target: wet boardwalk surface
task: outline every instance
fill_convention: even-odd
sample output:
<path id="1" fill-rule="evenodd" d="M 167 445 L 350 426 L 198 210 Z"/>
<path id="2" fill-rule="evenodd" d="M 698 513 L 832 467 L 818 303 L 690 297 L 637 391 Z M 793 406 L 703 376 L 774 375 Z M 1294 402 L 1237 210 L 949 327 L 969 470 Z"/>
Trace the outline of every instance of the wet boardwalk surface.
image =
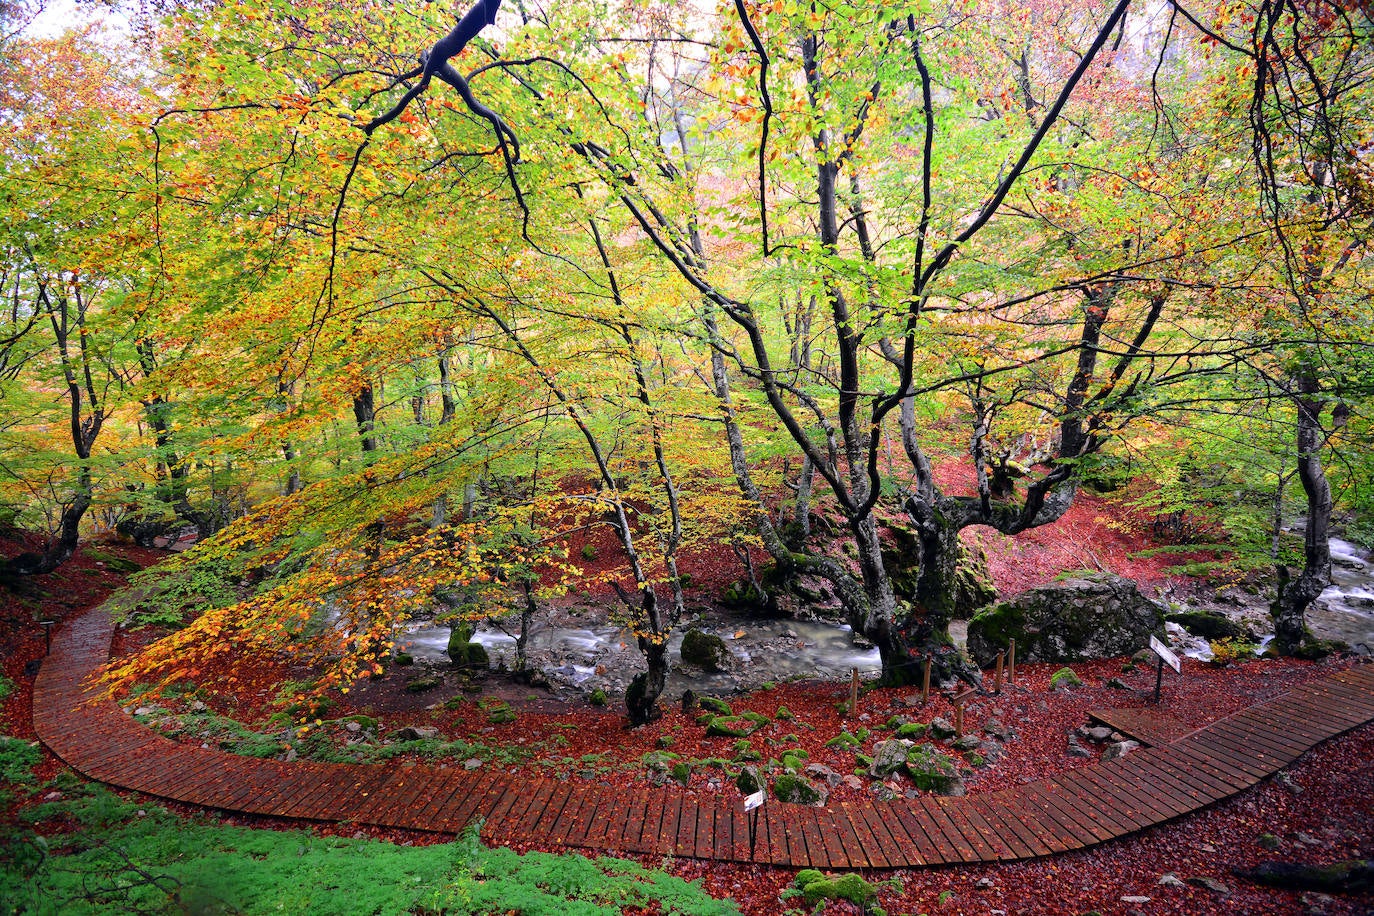
<path id="1" fill-rule="evenodd" d="M 1096 845 L 1196 811 L 1255 785 L 1318 744 L 1374 719 L 1374 665 L 1365 665 L 1324 678 L 1180 736 L 1174 723 L 1141 713 L 1138 720 L 1119 724 L 1150 732 L 1151 745 L 1121 758 L 1015 787 L 961 798 L 840 802 L 824 809 L 772 802 L 761 808 L 752 855 L 748 819 L 740 798 L 634 784 L 617 788 L 423 766 L 348 765 L 262 760 L 179 744 L 152 732 L 110 701 L 90 702 L 83 683 L 109 656 L 113 627 L 103 610 L 95 608 L 57 631 L 34 688 L 33 712 L 36 731 L 44 743 L 71 767 L 94 780 L 176 801 L 242 813 L 453 833 L 481 818 L 483 839 L 492 844 L 535 842 L 588 850 L 834 869 L 881 868 L 1006 861 L 1038 857 Z"/>

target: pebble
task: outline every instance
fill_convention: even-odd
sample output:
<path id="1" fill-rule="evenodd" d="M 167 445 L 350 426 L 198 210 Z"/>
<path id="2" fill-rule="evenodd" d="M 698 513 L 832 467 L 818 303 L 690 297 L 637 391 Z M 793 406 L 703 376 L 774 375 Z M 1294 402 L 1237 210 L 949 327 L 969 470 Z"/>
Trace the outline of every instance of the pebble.
<path id="1" fill-rule="evenodd" d="M 1138 895 L 1127 895 L 1120 898 L 1122 902 L 1130 904 L 1142 904 L 1150 902 L 1152 898 L 1148 896 Z"/>
<path id="2" fill-rule="evenodd" d="M 991 877 L 985 877 L 980 879 L 975 883 L 975 887 L 979 889 L 990 889 L 994 887 L 995 883 Z"/>
<path id="3" fill-rule="evenodd" d="M 1158 879 L 1157 884 L 1161 886 L 1172 887 L 1186 887 L 1185 883 L 1172 873 L 1166 873 Z"/>

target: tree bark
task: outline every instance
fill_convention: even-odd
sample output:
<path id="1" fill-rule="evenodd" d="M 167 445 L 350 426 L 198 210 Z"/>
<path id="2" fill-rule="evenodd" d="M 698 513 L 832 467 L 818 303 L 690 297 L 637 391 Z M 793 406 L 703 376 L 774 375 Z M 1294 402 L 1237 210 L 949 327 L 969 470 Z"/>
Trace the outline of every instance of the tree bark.
<path id="1" fill-rule="evenodd" d="M 1273 609 L 1276 642 L 1281 653 L 1289 655 L 1299 652 L 1309 637 L 1305 621 L 1306 610 L 1331 582 L 1331 564 L 1329 533 L 1332 510 L 1332 495 L 1319 454 L 1325 441 L 1320 418 L 1323 405 L 1319 392 L 1318 381 L 1310 371 L 1303 371 L 1295 380 L 1297 471 L 1306 498 L 1307 514 L 1304 537 L 1304 566 L 1297 578 L 1291 578 L 1287 569 L 1280 564 L 1278 593 Z"/>

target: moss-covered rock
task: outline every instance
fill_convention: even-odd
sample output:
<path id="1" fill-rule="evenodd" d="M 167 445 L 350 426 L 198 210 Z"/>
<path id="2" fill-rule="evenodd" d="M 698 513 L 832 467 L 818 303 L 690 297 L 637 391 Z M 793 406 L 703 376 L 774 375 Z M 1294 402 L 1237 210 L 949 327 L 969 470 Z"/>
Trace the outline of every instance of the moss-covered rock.
<path id="1" fill-rule="evenodd" d="M 856 749 L 862 746 L 862 741 L 846 730 L 833 738 L 825 742 L 825 747 Z"/>
<path id="2" fill-rule="evenodd" d="M 1071 669 L 1066 667 L 1060 669 L 1052 674 L 1049 683 L 1050 690 L 1064 690 L 1075 687 L 1082 686 L 1083 682 L 1079 676 Z"/>
<path id="3" fill-rule="evenodd" d="M 1131 654 L 1146 646 L 1150 636 L 1163 634 L 1163 611 L 1158 605 L 1141 594 L 1134 581 L 1110 574 L 1085 572 L 1065 581 L 1022 593 L 1012 600 L 995 604 L 978 613 L 969 623 L 967 646 L 970 654 L 981 667 L 991 667 L 998 652 L 1007 648 L 1010 639 L 1016 639 L 1018 661 L 1030 662 L 1072 662 Z"/>
<path id="4" fill-rule="evenodd" d="M 733 716 L 734 713 L 729 703 L 720 698 L 708 696 L 703 696 L 698 698 L 698 704 L 702 709 L 714 714 L 724 716 Z"/>
<path id="5" fill-rule="evenodd" d="M 745 765 L 735 779 L 736 788 L 743 794 L 750 795 L 760 790 L 763 785 L 758 769 L 751 765 Z"/>
<path id="6" fill-rule="evenodd" d="M 823 806 L 827 797 L 826 791 L 814 785 L 811 781 L 800 775 L 785 773 L 774 778 L 773 793 L 779 801 L 790 803 Z"/>
<path id="7" fill-rule="evenodd" d="M 898 726 L 895 731 L 895 736 L 904 739 L 913 739 L 921 737 L 929 730 L 929 726 L 923 723 L 913 722 L 908 722 Z"/>
<path id="8" fill-rule="evenodd" d="M 683 663 L 697 667 L 708 672 L 720 672 L 728 670 L 732 656 L 723 639 L 696 629 L 689 629 L 684 636 L 680 650 Z"/>
<path id="9" fill-rule="evenodd" d="M 1255 634 L 1247 627 L 1220 613 L 1205 611 L 1186 611 L 1167 614 L 1165 619 L 1178 624 L 1190 633 L 1210 641 L 1224 639 L 1231 639 L 1252 642 L 1257 641 Z"/>
<path id="10" fill-rule="evenodd" d="M 770 724 L 772 720 L 764 714 L 753 711 L 743 711 L 739 717 L 753 723 L 756 728 L 761 728 Z"/>
<path id="11" fill-rule="evenodd" d="M 473 628 L 466 626 L 455 628 L 448 644 L 448 655 L 453 666 L 465 670 L 481 671 L 490 668 L 489 654 L 484 646 L 469 639 Z M 460 639 L 461 636 L 468 636 L 468 639 Z"/>
<path id="12" fill-rule="evenodd" d="M 706 724 L 706 737 L 723 737 L 742 738 L 748 736 L 754 729 L 753 723 L 740 717 L 734 716 L 715 716 Z"/>
<path id="13" fill-rule="evenodd" d="M 802 900 L 811 907 L 825 900 L 844 900 L 866 909 L 877 898 L 877 888 L 857 874 L 827 875 L 813 869 L 804 869 L 798 873 L 794 881 L 794 887 L 801 892 Z"/>
<path id="14" fill-rule="evenodd" d="M 919 789 L 947 796 L 962 796 L 965 790 L 954 759 L 944 754 L 931 744 L 925 743 L 912 748 L 908 752 L 905 768 L 908 775 Z"/>

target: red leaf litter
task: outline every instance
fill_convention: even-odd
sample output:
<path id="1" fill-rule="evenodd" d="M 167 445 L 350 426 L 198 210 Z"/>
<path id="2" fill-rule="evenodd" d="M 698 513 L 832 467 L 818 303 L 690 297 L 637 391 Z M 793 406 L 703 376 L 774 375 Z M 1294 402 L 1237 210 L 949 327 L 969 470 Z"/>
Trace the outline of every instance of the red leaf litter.
<path id="1" fill-rule="evenodd" d="M 1272 859 L 1324 864 L 1374 855 L 1374 726 L 1365 726 L 1307 753 L 1287 771 L 1289 787 L 1274 779 L 1212 808 L 1094 849 L 1015 864 L 864 873 L 880 886 L 879 904 L 890 914 L 1261 914 L 1374 912 L 1374 894 L 1321 896 L 1264 888 L 1232 873 Z M 419 695 L 406 693 L 400 668 L 384 677 L 351 693 L 329 715 L 365 714 L 379 719 L 378 734 L 406 725 L 438 727 L 444 736 L 520 751 L 513 761 L 486 768 L 622 787 L 647 785 L 644 754 L 664 748 L 695 764 L 689 790 L 738 796 L 729 773 L 704 761 L 735 756 L 735 739 L 708 738 L 695 716 L 675 709 L 650 726 L 629 730 L 619 709 L 570 704 L 502 681 L 481 688 L 509 702 L 519 715 L 512 724 L 492 724 L 473 698 L 445 709 L 442 701 L 462 693 L 456 686 Z M 1015 731 L 1000 761 L 980 768 L 961 755 L 970 794 L 1004 788 L 1096 762 L 1068 756 L 1066 740 L 1094 708 L 1149 707 L 1155 672 L 1117 658 L 1073 666 L 1085 685 L 1066 692 L 1047 689 L 1054 665 L 1019 665 L 1015 684 L 966 704 L 965 730 L 976 733 L 993 717 Z M 748 739 L 765 761 L 795 747 L 843 775 L 855 771 L 855 753 L 825 745 L 843 730 L 871 729 L 864 751 L 889 734 L 880 727 L 896 715 L 921 722 L 952 714 L 948 699 L 936 693 L 925 707 L 910 688 L 866 690 L 853 718 L 841 712 L 848 685 L 816 681 L 791 683 L 727 698 L 736 712 L 755 711 L 772 720 Z M 1011 540 L 979 535 L 1002 593 L 1051 580 L 1059 571 L 1097 564 L 1150 583 L 1163 580 L 1176 555 L 1160 563 L 1128 557 L 1147 542 L 1127 525 L 1105 525 L 1111 506 L 1088 494 L 1057 525 Z M 0 591 L 0 638 L 4 644 L 3 671 L 19 688 L 0 705 L 0 731 L 31 741 L 32 663 L 43 655 L 42 616 L 63 617 L 101 602 L 124 579 L 80 554 L 57 573 L 20 584 L 23 592 Z M 1357 661 L 1257 660 L 1226 670 L 1185 659 L 1182 676 L 1166 672 L 1162 711 L 1198 727 Z M 800 900 L 779 897 L 796 877 L 793 869 L 654 858 L 642 862 L 703 883 L 712 895 L 734 899 L 743 913 L 771 916 L 801 907 Z M 266 659 L 245 659 L 232 671 L 212 672 L 206 682 L 226 685 L 207 696 L 211 708 L 255 727 L 280 709 L 270 701 L 282 679 L 299 675 Z M 447 840 L 443 835 L 339 825 L 311 825 L 318 832 L 424 844 Z M 225 814 L 225 822 L 277 829 L 300 829 L 301 823 L 280 819 Z M 730 582 L 743 572 L 729 550 L 718 550 L 717 577 Z M 101 548 L 149 565 L 162 554 L 113 544 Z M 842 785 L 831 793 L 832 802 L 870 796 L 867 778 L 858 789 Z M 64 767 L 45 750 L 38 776 L 49 780 Z M 858 914 L 857 906 L 831 901 L 826 914 Z M 0 544 L 5 556 L 30 548 L 13 538 Z M 133 651 L 148 637 L 134 633 L 116 651 Z M 189 816 L 205 812 L 161 799 L 158 803 Z M 1189 882 L 1200 877 L 1221 883 L 1224 892 Z M 334 737 L 342 744 L 347 733 L 340 722 Z M 1165 874 L 1183 884 L 1158 883 Z M 781 706 L 794 718 L 777 718 Z M 4 817 L 18 814 L 13 802 Z"/>

